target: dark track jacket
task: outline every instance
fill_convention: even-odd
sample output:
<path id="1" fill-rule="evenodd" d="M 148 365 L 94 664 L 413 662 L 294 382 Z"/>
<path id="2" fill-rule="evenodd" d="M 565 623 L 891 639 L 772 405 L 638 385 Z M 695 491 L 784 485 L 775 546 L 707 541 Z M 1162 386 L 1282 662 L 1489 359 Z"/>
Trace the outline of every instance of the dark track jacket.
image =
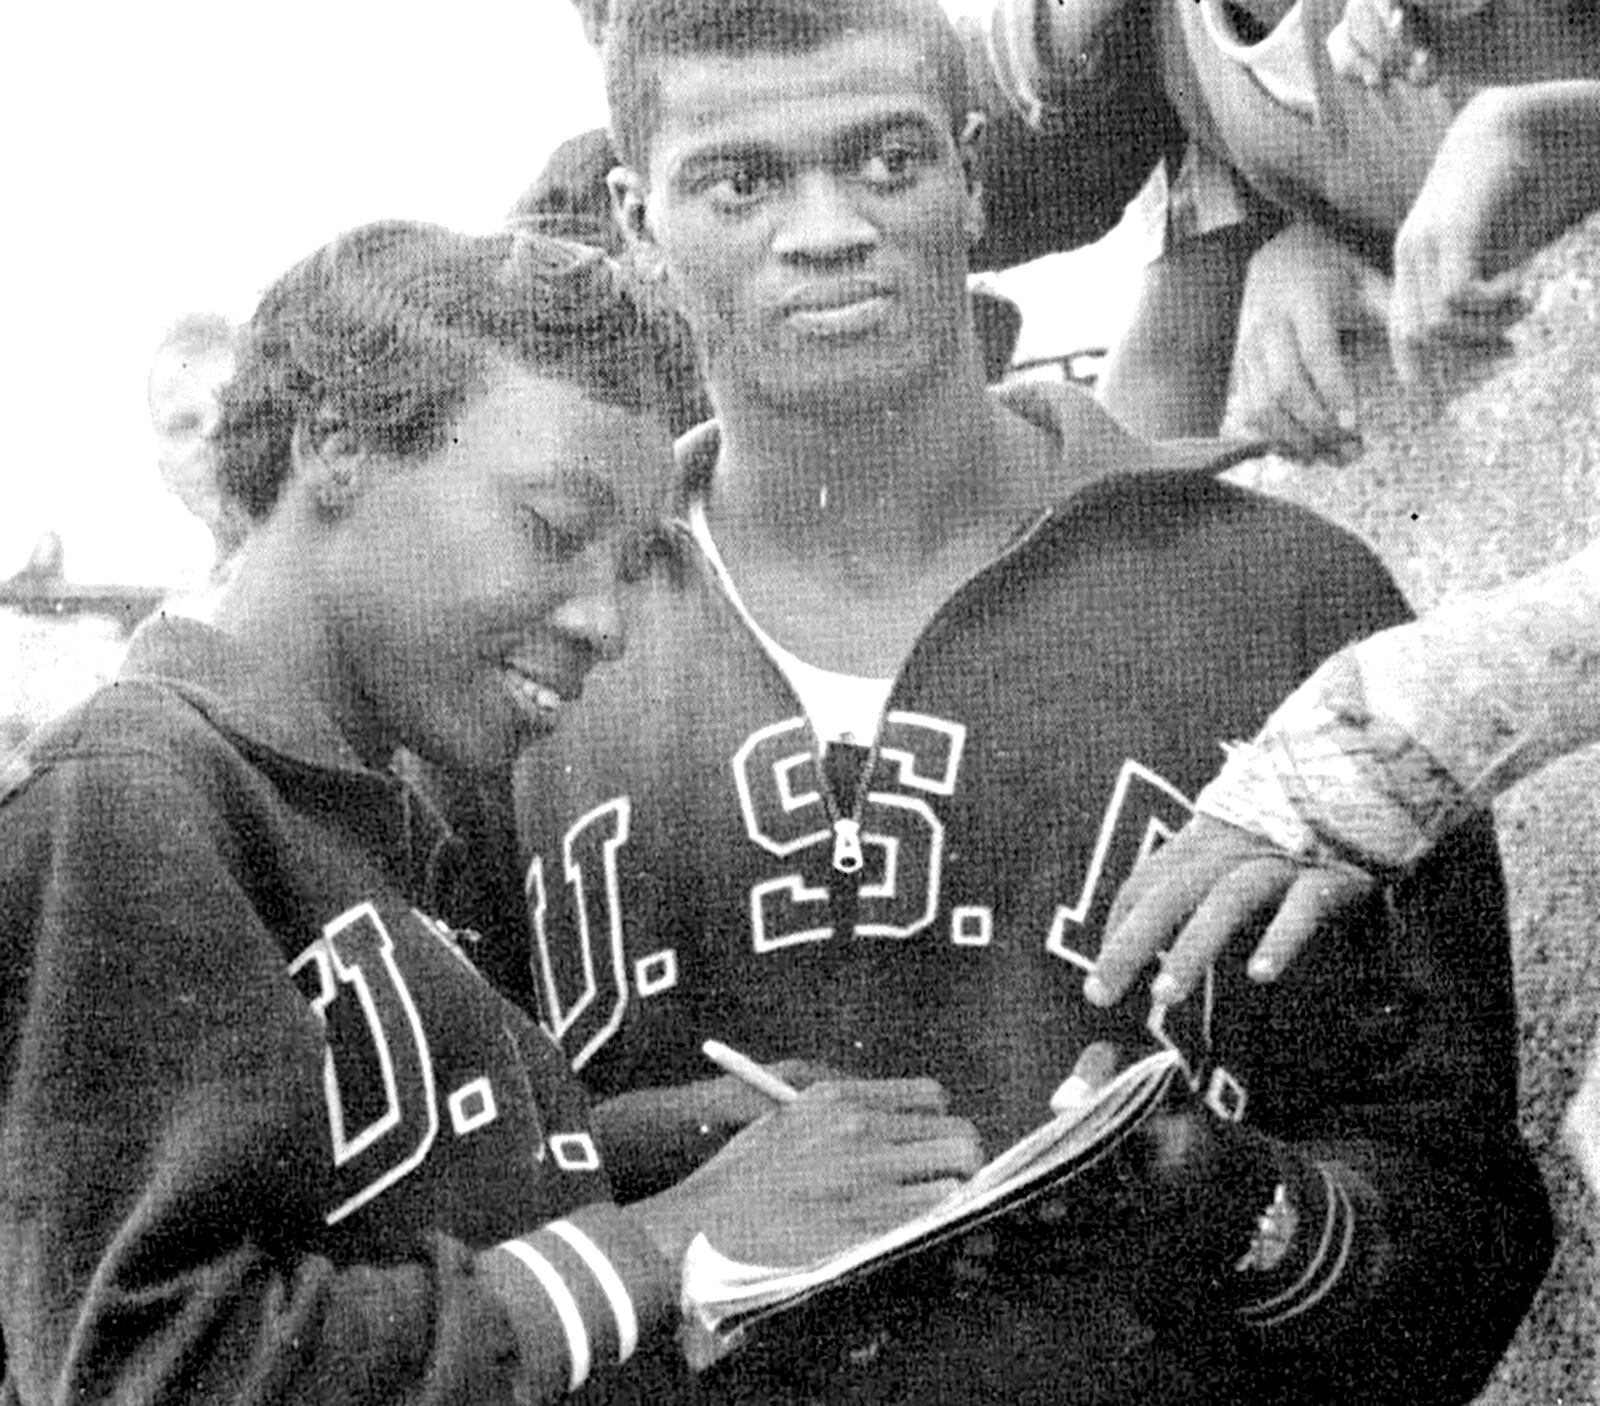
<path id="1" fill-rule="evenodd" d="M 601 1398 L 617 1399 L 619 1357 L 663 1345 L 676 1321 L 676 1274 L 614 1204 L 587 1124 L 586 1102 L 550 1040 L 473 969 L 473 934 L 445 925 L 459 846 L 399 780 L 364 768 L 323 715 L 274 687 L 267 667 L 206 626 L 156 621 L 135 638 L 122 679 L 35 737 L 9 772 L 0 805 L 0 1071 L 0 1320 L 10 1359 L 1 1402 L 543 1403 L 587 1381 Z"/>
<path id="2" fill-rule="evenodd" d="M 737 613 L 687 530 L 676 530 L 642 587 L 628 657 L 594 679 L 572 724 L 525 762 L 521 803 L 535 944 L 530 978 L 547 1024 L 597 1095 L 706 1077 L 698 1042 L 715 1036 L 762 1058 L 813 1057 L 865 1076 L 934 1075 L 995 1152 L 1044 1118 L 1050 1094 L 1089 1042 L 1111 1040 L 1128 1057 L 1168 1042 L 1224 1072 L 1211 1100 L 1240 1121 L 1189 1112 L 1183 1155 L 1133 1170 L 1118 1196 L 1088 1196 L 1067 1223 L 1007 1239 L 974 1286 L 925 1261 L 797 1322 L 792 1351 L 732 1357 L 715 1383 L 729 1398 L 953 1402 L 1440 1402 L 1469 1400 L 1504 1348 L 1549 1259 L 1546 1198 L 1516 1128 L 1516 1028 L 1500 868 L 1488 827 L 1475 826 L 1268 988 L 1243 979 L 1243 950 L 1219 964 L 1206 994 L 1156 1019 L 1145 998 L 1102 1012 L 1080 994 L 1114 895 L 1141 852 L 1178 828 L 1229 739 L 1252 737 L 1269 710 L 1334 648 L 1407 617 L 1397 590 L 1367 548 L 1314 514 L 1219 482 L 1220 446 L 1182 461 L 1128 437 L 1071 392 L 1016 404 L 1062 440 L 1060 505 L 938 610 L 898 675 L 877 738 L 819 748 L 796 696 Z M 718 494 L 715 428 L 681 445 L 683 506 Z M 864 864 L 844 874 L 833 863 L 835 815 L 857 819 Z"/>

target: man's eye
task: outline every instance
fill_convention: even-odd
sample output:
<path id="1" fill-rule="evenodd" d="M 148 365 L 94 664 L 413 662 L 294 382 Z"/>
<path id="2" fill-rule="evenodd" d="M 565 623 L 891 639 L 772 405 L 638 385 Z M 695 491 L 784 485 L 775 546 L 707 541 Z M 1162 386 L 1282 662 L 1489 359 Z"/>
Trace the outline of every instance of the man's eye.
<path id="1" fill-rule="evenodd" d="M 701 188 L 717 204 L 732 207 L 747 205 L 758 200 L 773 190 L 780 180 L 779 173 L 766 165 L 755 163 L 742 163 L 708 174 Z"/>
<path id="2" fill-rule="evenodd" d="M 915 144 L 900 140 L 884 141 L 864 154 L 858 169 L 861 178 L 871 185 L 891 188 L 905 185 L 914 179 L 925 154 L 922 148 Z"/>

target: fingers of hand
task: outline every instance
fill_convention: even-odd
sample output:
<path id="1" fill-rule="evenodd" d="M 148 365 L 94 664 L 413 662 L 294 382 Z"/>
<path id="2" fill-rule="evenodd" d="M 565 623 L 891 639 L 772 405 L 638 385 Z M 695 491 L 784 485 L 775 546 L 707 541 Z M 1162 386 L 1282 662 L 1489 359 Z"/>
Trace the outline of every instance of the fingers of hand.
<path id="1" fill-rule="evenodd" d="M 1509 346 L 1507 334 L 1522 313 L 1515 303 L 1473 308 L 1456 306 L 1452 298 L 1441 321 L 1427 332 L 1431 341 L 1452 346 L 1490 349 Z"/>
<path id="2" fill-rule="evenodd" d="M 1329 424 L 1331 430 L 1346 434 L 1354 430 L 1355 395 L 1339 340 L 1339 329 L 1332 318 L 1313 318 L 1299 324 L 1296 329 L 1303 371 L 1311 396 L 1307 408 Z M 1369 306 L 1360 295 L 1361 284 L 1352 285 L 1348 314 L 1356 321 L 1370 316 Z"/>
<path id="3" fill-rule="evenodd" d="M 962 1120 L 938 1120 L 941 1128 L 918 1131 L 903 1129 L 886 1131 L 885 1146 L 877 1161 L 887 1179 L 915 1183 L 953 1176 L 964 1179 L 976 1172 L 983 1163 L 981 1147 L 974 1129 Z"/>
<path id="4" fill-rule="evenodd" d="M 948 1106 L 948 1094 L 938 1082 L 930 1077 L 913 1078 L 869 1079 L 845 1078 L 828 1079 L 809 1085 L 798 1102 L 814 1101 L 855 1104 L 863 1108 L 941 1114 Z"/>
<path id="5" fill-rule="evenodd" d="M 933 1173 L 969 1174 L 981 1164 L 981 1149 L 975 1127 L 965 1119 L 946 1115 L 846 1106 L 833 1109 L 838 1140 L 869 1158 L 881 1155 L 883 1165 L 910 1178 Z"/>
<path id="6" fill-rule="evenodd" d="M 872 1203 L 872 1219 L 880 1222 L 878 1228 L 887 1228 L 931 1209 L 960 1189 L 964 1178 L 943 1178 L 923 1181 L 909 1180 L 894 1184 Z"/>
<path id="7" fill-rule="evenodd" d="M 1409 220 L 1396 243 L 1395 294 L 1390 307 L 1389 330 L 1392 359 L 1403 384 L 1414 386 L 1423 379 L 1429 349 L 1464 348 L 1482 350 L 1509 349 L 1508 330 L 1527 313 L 1529 306 L 1515 274 L 1483 278 L 1476 252 L 1424 225 Z"/>
<path id="8" fill-rule="evenodd" d="M 1120 1000 L 1138 975 L 1169 942 L 1206 890 L 1206 877 L 1200 874 L 1184 874 L 1174 867 L 1164 867 L 1164 876 L 1171 876 L 1169 881 L 1149 884 L 1141 898 L 1119 918 L 1114 908 L 1095 966 L 1084 986 L 1084 998 L 1095 1006 L 1110 1007 Z M 1160 855 L 1152 863 L 1162 865 Z"/>
<path id="9" fill-rule="evenodd" d="M 1220 877 L 1194 912 L 1170 950 L 1162 957 L 1162 969 L 1152 986 L 1152 999 L 1159 1003 L 1176 1003 L 1188 997 L 1235 934 L 1255 924 L 1292 891 L 1298 869 L 1291 859 L 1269 857 L 1251 861 Z"/>
<path id="10" fill-rule="evenodd" d="M 1384 78 L 1384 58 L 1391 40 L 1388 0 L 1348 0 L 1342 15 L 1328 35 L 1326 45 L 1330 60 L 1337 74 L 1368 86 L 1377 86 Z"/>
<path id="11" fill-rule="evenodd" d="M 1349 0 L 1341 19 L 1328 34 L 1326 48 L 1332 68 L 1340 77 L 1375 89 L 1398 77 L 1421 86 L 1435 81 L 1437 68 L 1421 34 L 1404 9 L 1390 0 Z"/>
<path id="12" fill-rule="evenodd" d="M 1140 863 L 1113 903 L 1095 968 L 1085 983 L 1084 996 L 1092 1005 L 1111 1006 L 1121 999 L 1140 972 L 1165 948 L 1211 890 L 1227 873 L 1262 857 L 1284 858 L 1267 841 L 1235 826 L 1203 814 L 1192 818 L 1172 840 Z"/>
<path id="13" fill-rule="evenodd" d="M 773 1100 L 734 1075 L 726 1074 L 710 1080 L 698 1081 L 685 1089 L 687 1103 L 692 1113 L 700 1122 L 713 1126 L 738 1127 L 760 1118 L 773 1111 Z"/>
<path id="14" fill-rule="evenodd" d="M 1302 428 L 1307 457 L 1342 457 L 1356 441 L 1355 397 L 1339 340 L 1339 330 L 1332 318 L 1319 315 L 1301 319 L 1294 328 L 1297 357 L 1288 369 L 1281 395 L 1284 408 Z M 1354 299 L 1348 313 L 1364 317 L 1364 308 Z"/>
<path id="15" fill-rule="evenodd" d="M 769 1142 L 784 1178 L 794 1183 L 798 1195 L 827 1199 L 875 1194 L 874 1187 L 968 1178 L 982 1163 L 982 1151 L 975 1128 L 964 1119 L 927 1114 L 883 1111 L 845 1102 L 829 1102 L 804 1096 L 772 1115 Z"/>
<path id="16" fill-rule="evenodd" d="M 1422 376 L 1422 348 L 1433 313 L 1437 276 L 1437 245 L 1431 237 L 1413 232 L 1409 220 L 1397 240 L 1393 286 L 1388 312 L 1388 330 L 1392 360 L 1398 377 L 1403 385 L 1414 386 Z"/>
<path id="17" fill-rule="evenodd" d="M 910 1149 L 943 1169 L 956 1170 L 970 1157 L 980 1156 L 977 1134 L 971 1123 L 959 1117 L 864 1111 L 863 1138 L 879 1145 Z"/>
<path id="18" fill-rule="evenodd" d="M 797 1058 L 791 1058 L 775 1062 L 769 1066 L 778 1077 L 795 1088 L 802 1090 L 820 1082 L 838 1082 L 852 1077 L 846 1072 L 821 1061 Z"/>
<path id="19" fill-rule="evenodd" d="M 1054 1113 L 1068 1112 L 1085 1104 L 1096 1092 L 1113 1078 L 1120 1062 L 1120 1056 L 1114 1044 L 1106 1041 L 1096 1041 L 1087 1046 L 1080 1054 L 1071 1073 L 1050 1097 L 1049 1105 Z"/>
<path id="20" fill-rule="evenodd" d="M 1289 889 L 1277 913 L 1251 958 L 1246 971 L 1253 981 L 1273 981 L 1319 930 L 1366 900 L 1376 886 L 1376 880 L 1352 870 L 1313 869 L 1300 872 Z"/>
<path id="21" fill-rule="evenodd" d="M 1502 330 L 1526 315 L 1531 309 L 1531 304 L 1524 292 L 1520 274 L 1512 272 L 1489 278 L 1469 278 L 1448 291 L 1447 301 L 1451 311 L 1459 315 L 1470 315 L 1497 322 Z"/>
<path id="22" fill-rule="evenodd" d="M 1379 86 L 1382 80 L 1381 64 L 1361 47 L 1348 22 L 1342 19 L 1327 35 L 1325 45 L 1331 67 L 1340 78 L 1371 88 Z"/>
<path id="23" fill-rule="evenodd" d="M 1297 321 L 1278 317 L 1260 326 L 1252 343 L 1243 349 L 1235 412 L 1242 425 L 1293 458 L 1312 459 L 1341 452 L 1354 433 L 1354 396 L 1345 370 L 1334 326 L 1319 308 Z"/>

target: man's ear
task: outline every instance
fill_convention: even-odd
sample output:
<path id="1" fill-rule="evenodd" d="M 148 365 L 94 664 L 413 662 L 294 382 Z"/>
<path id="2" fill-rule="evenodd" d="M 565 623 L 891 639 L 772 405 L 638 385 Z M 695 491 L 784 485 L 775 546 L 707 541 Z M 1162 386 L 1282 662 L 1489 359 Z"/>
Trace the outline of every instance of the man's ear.
<path id="1" fill-rule="evenodd" d="M 641 276 L 651 281 L 660 281 L 665 275 L 664 257 L 649 227 L 647 212 L 647 187 L 643 178 L 629 166 L 617 166 L 608 173 L 607 182 L 611 198 L 613 216 L 626 241 L 632 263 Z"/>
<path id="2" fill-rule="evenodd" d="M 986 229 L 986 214 L 980 162 L 988 118 L 981 111 L 968 112 L 963 128 L 957 138 L 957 146 L 967 184 L 968 202 L 964 224 L 970 243 L 975 244 L 983 237 Z"/>
<path id="3" fill-rule="evenodd" d="M 370 455 L 361 447 L 352 431 L 340 426 L 302 422 L 296 426 L 291 445 L 291 458 L 295 480 L 300 484 L 321 517 L 330 521 L 342 518 L 355 502 L 369 472 Z"/>

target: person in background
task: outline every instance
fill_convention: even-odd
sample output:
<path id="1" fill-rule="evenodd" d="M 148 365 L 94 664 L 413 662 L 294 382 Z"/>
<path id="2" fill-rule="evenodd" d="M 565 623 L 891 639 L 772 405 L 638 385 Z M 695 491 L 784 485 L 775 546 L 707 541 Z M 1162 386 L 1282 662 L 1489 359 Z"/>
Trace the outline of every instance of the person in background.
<path id="1" fill-rule="evenodd" d="M 671 1401 L 682 1388 L 679 1261 L 701 1229 L 749 1259 L 794 1263 L 888 1226 L 936 1200 L 976 1166 L 976 1137 L 930 1080 L 821 1082 L 781 1109 L 725 1078 L 702 1115 L 744 1129 L 687 1180 L 624 1209 L 616 1205 L 583 1094 L 551 1039 L 481 975 L 494 957 L 455 896 L 475 861 L 391 764 L 401 748 L 451 773 L 503 774 L 519 748 L 542 745 L 582 694 L 587 673 L 622 650 L 618 570 L 650 525 L 668 460 L 650 321 L 601 256 L 527 235 L 470 236 L 393 221 L 352 230 L 294 267 L 268 290 L 246 331 L 213 438 L 223 498 L 249 523 L 209 622 L 158 616 L 135 636 L 120 679 L 31 738 L 0 783 L 0 924 L 11 974 L 0 1000 L 0 1325 L 9 1354 L 0 1402 L 545 1403 L 589 1387 L 590 1399 Z"/>
<path id="2" fill-rule="evenodd" d="M 219 419 L 219 393 L 234 371 L 236 329 L 228 319 L 217 313 L 191 313 L 177 320 L 164 336 L 153 358 L 147 389 L 150 414 L 157 445 L 157 459 L 164 484 L 210 531 L 216 544 L 215 573 L 220 573 L 241 540 L 246 526 L 236 506 L 225 500 L 218 487 L 211 438 Z"/>
<path id="3" fill-rule="evenodd" d="M 1416 623 L 1352 647 L 1271 717 L 1261 735 L 1267 751 L 1241 750 L 1200 798 L 1200 818 L 1129 881 L 1091 986 L 1096 1000 L 1116 1001 L 1145 963 L 1165 948 L 1159 990 L 1181 1000 L 1241 928 L 1265 929 L 1249 967 L 1255 979 L 1274 980 L 1316 932 L 1387 877 L 1411 865 L 1498 794 L 1549 762 L 1600 738 L 1600 699 L 1580 661 L 1591 657 L 1600 625 L 1600 548 L 1591 546 L 1570 560 L 1489 595 L 1457 601 Z M 1516 28 L 1483 5 L 1426 0 L 1400 8 L 1383 0 L 1349 0 L 1328 41 L 1334 65 L 1346 80 L 1382 91 L 1468 72 L 1501 82 L 1473 96 L 1453 121 L 1397 238 L 1388 335 L 1403 376 L 1416 377 L 1429 347 L 1472 335 L 1474 322 L 1519 306 L 1518 266 L 1527 255 L 1600 207 L 1600 79 L 1541 77 L 1573 66 L 1558 19 L 1584 17 L 1571 7 L 1530 7 Z M 1599 1044 L 1564 1123 L 1568 1147 L 1600 1194 L 1600 1050 Z M 1315 759 L 1284 796 L 1262 757 L 1308 754 Z M 1338 837 L 1331 848 L 1303 844 L 1321 826 Z M 1577 55 L 1594 70 L 1592 46 Z M 1354 681 L 1357 697 L 1339 696 Z"/>
<path id="4" fill-rule="evenodd" d="M 1402 7 L 1391 0 L 1346 0 L 1344 13 L 1327 40 L 1331 63 L 1342 78 L 1378 90 L 1472 78 L 1492 84 L 1473 93 L 1455 116 L 1396 237 L 1388 335 L 1402 380 L 1419 379 L 1428 347 L 1472 337 L 1477 323 L 1522 311 L 1519 269 L 1526 258 L 1600 207 L 1600 41 L 1581 7 L 1560 3 L 1525 5 L 1491 13 L 1487 0 L 1416 0 Z"/>
<path id="5" fill-rule="evenodd" d="M 1587 159 L 1561 147 L 1553 118 L 1534 127 L 1504 90 L 1533 81 L 1571 83 L 1600 72 L 1600 23 L 1592 8 L 1540 0 L 1510 0 L 1462 18 L 1443 0 L 1406 7 L 1428 20 L 1439 60 L 1412 73 L 1437 82 L 1394 82 L 1379 90 L 1340 78 L 1339 62 L 1361 77 L 1341 5 L 1330 0 L 1223 0 L 1145 5 L 1119 0 L 999 0 L 990 25 L 991 70 L 1011 105 L 1056 139 L 1023 141 L 1013 156 L 1028 170 L 1080 160 L 1084 139 L 1129 143 L 1127 116 L 1108 128 L 1106 115 L 1169 101 L 1185 135 L 1169 146 L 1133 212 L 1150 227 L 1160 254 L 1148 265 L 1133 322 L 1108 359 L 1099 393 L 1124 422 L 1150 434 L 1210 433 L 1223 423 L 1298 457 L 1345 457 L 1360 447 L 1345 338 L 1388 326 L 1396 367 L 1407 384 L 1421 381 L 1429 356 L 1494 353 L 1523 308 L 1509 277 L 1452 309 L 1420 286 L 1438 276 L 1424 231 L 1459 227 L 1453 242 L 1493 235 L 1483 247 L 1493 274 L 1506 275 L 1568 221 L 1569 195 L 1592 177 Z M 1530 202 L 1510 228 L 1486 230 L 1461 176 L 1497 168 L 1508 151 L 1549 175 L 1535 180 L 1525 163 L 1514 177 L 1518 198 Z M 1160 73 L 1154 79 L 1137 55 L 1158 54 Z"/>
<path id="6" fill-rule="evenodd" d="M 986 387 L 967 296 L 968 248 L 984 229 L 974 119 L 960 40 L 934 0 L 623 0 L 607 44 L 617 209 L 638 266 L 665 286 L 693 328 L 716 420 L 679 442 L 680 480 L 636 597 L 641 645 L 591 688 L 570 726 L 518 765 L 534 999 L 577 1072 L 607 1103 L 628 1099 L 647 1146 L 676 1145 L 688 1166 L 717 1144 L 697 1115 L 704 1038 L 888 1078 L 927 1068 L 995 1151 L 1044 1120 L 1055 1087 L 1098 1045 L 1130 1058 L 1164 1046 L 1188 1057 L 1196 1081 L 1038 1223 L 1002 1236 L 975 1282 L 927 1260 L 807 1315 L 707 1376 L 707 1393 L 730 1400 L 1191 1402 L 1466 1401 L 1494 1364 L 1549 1261 L 1546 1199 L 1515 1129 L 1515 1019 L 1495 848 L 1481 823 L 1395 897 L 1347 926 L 1339 949 L 1290 991 L 1221 976 L 1203 1010 L 1099 1009 L 1082 998 L 1113 892 L 1143 849 L 1180 823 L 1216 749 L 1343 644 L 1406 617 L 1397 592 L 1365 548 L 1317 517 L 1215 480 L 1238 456 L 1216 443 L 1158 447 L 1132 437 L 1075 387 Z"/>

